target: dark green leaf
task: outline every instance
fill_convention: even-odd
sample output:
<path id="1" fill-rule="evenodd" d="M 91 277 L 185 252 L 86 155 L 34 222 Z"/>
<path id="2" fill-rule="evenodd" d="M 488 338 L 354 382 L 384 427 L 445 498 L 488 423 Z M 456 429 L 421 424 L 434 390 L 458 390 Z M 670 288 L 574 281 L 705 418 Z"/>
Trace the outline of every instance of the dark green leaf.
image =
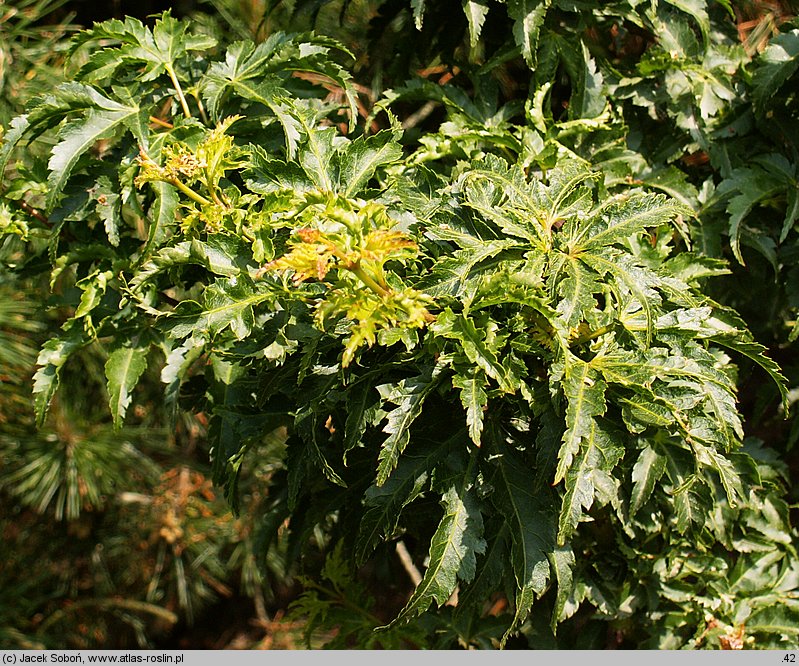
<path id="1" fill-rule="evenodd" d="M 260 293 L 254 290 L 244 277 L 220 279 L 206 288 L 202 305 L 194 301 L 182 301 L 166 321 L 170 336 L 176 339 L 180 339 L 190 336 L 211 339 L 229 327 L 237 339 L 243 339 L 250 334 L 254 321 L 253 307 L 272 298 L 269 293 Z"/>
<path id="2" fill-rule="evenodd" d="M 558 463 L 554 483 L 558 483 L 566 477 L 567 471 L 571 468 L 584 440 L 590 442 L 595 435 L 595 419 L 605 413 L 606 407 L 605 393 L 606 384 L 592 365 L 573 358 L 566 366 L 562 384 L 562 389 L 567 399 L 566 422 L 567 429 L 564 433 L 561 447 L 558 453 Z"/>
<path id="3" fill-rule="evenodd" d="M 483 413 L 487 405 L 488 397 L 485 391 L 486 383 L 486 378 L 482 371 L 473 369 L 465 375 L 459 373 L 452 377 L 453 387 L 460 389 L 460 399 L 466 413 L 466 419 L 470 437 L 476 445 L 480 447 L 481 435 L 483 428 Z"/>
<path id="4" fill-rule="evenodd" d="M 486 331 L 487 335 L 478 330 L 473 320 L 459 314 L 454 314 L 449 309 L 438 316 L 437 321 L 430 327 L 433 332 L 442 337 L 458 340 L 464 353 L 469 360 L 480 368 L 489 376 L 498 382 L 501 389 L 506 392 L 511 393 L 519 387 L 519 380 L 498 359 L 495 346 L 496 342 L 495 332 L 490 330 Z"/>
<path id="5" fill-rule="evenodd" d="M 109 398 L 109 404 L 113 418 L 115 428 L 121 427 L 126 413 L 131 401 L 131 393 L 148 365 L 148 346 L 124 346 L 116 349 L 110 353 L 105 365 L 105 373 Z"/>
<path id="6" fill-rule="evenodd" d="M 422 493 L 428 485 L 430 476 L 437 462 L 452 449 L 452 445 L 463 442 L 464 434 L 461 430 L 450 438 L 437 444 L 426 441 L 422 451 L 416 454 L 407 454 L 402 457 L 396 469 L 382 486 L 373 483 L 364 495 L 364 512 L 361 519 L 355 546 L 356 561 L 362 564 L 376 546 L 380 539 L 391 537 L 399 521 L 402 510 Z"/>
<path id="7" fill-rule="evenodd" d="M 476 555 L 484 552 L 486 544 L 483 538 L 483 522 L 477 501 L 472 491 L 451 487 L 442 498 L 444 515 L 430 542 L 429 561 L 425 574 L 406 605 L 389 626 L 394 626 L 398 623 L 422 613 L 434 602 L 440 607 L 447 601 L 454 591 L 459 580 L 469 582 L 474 578 L 476 567 Z"/>
<path id="8" fill-rule="evenodd" d="M 456 251 L 453 255 L 442 258 L 435 264 L 432 271 L 416 286 L 432 296 L 437 297 L 448 295 L 462 299 L 472 290 L 478 280 L 484 276 L 492 268 L 486 260 L 499 254 L 505 250 L 519 246 L 518 242 L 511 240 L 497 240 L 471 245 L 462 250 Z"/>
<path id="9" fill-rule="evenodd" d="M 94 188 L 90 191 L 92 198 L 96 200 L 96 209 L 98 214 L 103 222 L 110 244 L 115 247 L 119 245 L 119 229 L 121 221 L 120 200 L 120 196 L 108 177 L 102 176 L 98 179 Z"/>
<path id="10" fill-rule="evenodd" d="M 368 137 L 362 136 L 347 145 L 339 158 L 339 174 L 340 186 L 345 196 L 353 196 L 365 187 L 374 174 L 378 167 L 398 161 L 402 156 L 402 150 L 397 141 L 401 132 L 398 128 L 384 130 Z"/>
<path id="11" fill-rule="evenodd" d="M 500 494 L 497 509 L 506 516 L 512 539 L 511 561 L 516 581 L 515 613 L 513 623 L 505 635 L 505 640 L 528 616 L 536 595 L 542 595 L 550 578 L 549 556 L 555 552 L 556 514 L 550 493 L 537 491 L 533 485 L 533 479 L 525 473 L 524 466 L 516 455 L 503 446 L 503 453 L 497 457 L 495 483 Z"/>
<path id="12" fill-rule="evenodd" d="M 557 284 L 559 298 L 556 310 L 565 327 L 572 328 L 577 326 L 584 318 L 589 313 L 595 309 L 596 305 L 594 294 L 600 290 L 595 273 L 589 270 L 581 260 L 563 254 L 559 268 L 563 276 Z"/>
<path id="13" fill-rule="evenodd" d="M 581 230 L 576 239 L 577 246 L 585 250 L 599 249 L 615 243 L 621 243 L 631 236 L 647 228 L 664 224 L 680 213 L 689 215 L 690 211 L 662 195 L 640 194 L 639 195 L 621 196 L 614 199 L 599 210 L 596 217 Z"/>
<path id="14" fill-rule="evenodd" d="M 564 618 L 564 612 L 568 601 L 572 593 L 574 580 L 575 557 L 571 547 L 556 547 L 549 557 L 551 568 L 557 582 L 557 593 L 550 625 L 554 635 L 557 630 L 557 626 Z"/>
<path id="15" fill-rule="evenodd" d="M 746 629 L 748 634 L 775 634 L 781 637 L 787 637 L 794 642 L 799 634 L 799 606 L 793 601 L 786 604 L 782 604 L 760 609 L 747 618 Z"/>
<path id="16" fill-rule="evenodd" d="M 371 378 L 367 377 L 351 385 L 347 394 L 347 416 L 345 424 L 344 445 L 344 459 L 346 460 L 347 453 L 360 444 L 362 436 L 377 410 L 378 398 Z"/>
<path id="17" fill-rule="evenodd" d="M 786 415 L 789 411 L 789 398 L 787 390 L 787 381 L 778 365 L 766 355 L 767 348 L 757 342 L 743 340 L 739 337 L 723 336 L 715 336 L 711 339 L 716 343 L 734 350 L 755 362 L 768 373 L 778 388 Z"/>
<path id="18" fill-rule="evenodd" d="M 59 141 L 53 149 L 48 165 L 50 172 L 48 183 L 47 210 L 52 211 L 67 182 L 78 159 L 82 155 L 100 140 L 111 136 L 140 112 L 137 106 L 126 106 L 103 97 L 103 107 L 98 109 L 90 109 L 85 117 L 71 122 L 59 133 Z"/>
<path id="19" fill-rule="evenodd" d="M 162 182 L 152 183 L 157 196 L 149 212 L 150 224 L 147 246 L 145 255 L 150 254 L 156 249 L 163 245 L 177 225 L 176 213 L 179 200 L 176 190 L 173 186 Z"/>
<path id="20" fill-rule="evenodd" d="M 552 0 L 507 0 L 509 17 L 514 21 L 513 34 L 517 45 L 521 48 L 522 54 L 526 61 L 531 67 L 535 65 L 536 52 L 538 45 L 539 33 Z"/>
<path id="21" fill-rule="evenodd" d="M 30 127 L 30 123 L 27 115 L 22 115 L 10 120 L 9 127 L 2 137 L 2 146 L 0 146 L 0 174 L 5 173 L 6 166 L 13 150 L 23 137 Z"/>
<path id="22" fill-rule="evenodd" d="M 382 431 L 389 435 L 382 444 L 378 460 L 377 486 L 382 486 L 396 466 L 400 455 L 410 440 L 410 427 L 421 413 L 425 400 L 437 383 L 438 379 L 437 373 L 427 373 L 413 378 L 405 379 L 394 385 L 384 385 L 378 388 L 383 399 L 399 406 L 387 413 L 387 422 Z"/>
<path id="23" fill-rule="evenodd" d="M 486 0 L 462 0 L 463 9 L 468 21 L 469 26 L 470 46 L 475 49 L 479 41 L 482 28 L 489 10 Z"/>
<path id="24" fill-rule="evenodd" d="M 63 366 L 72 354 L 87 343 L 76 329 L 70 329 L 61 336 L 47 341 L 43 346 L 37 358 L 37 364 L 38 368 L 33 379 L 33 386 L 34 404 L 37 424 L 40 428 L 44 423 L 52 399 L 58 388 L 60 372 Z"/>
<path id="25" fill-rule="evenodd" d="M 632 473 L 633 488 L 630 497 L 630 516 L 633 517 L 648 500 L 665 470 L 666 462 L 664 457 L 660 455 L 650 446 L 646 446 L 641 452 L 636 463 L 633 468 Z"/>
<path id="26" fill-rule="evenodd" d="M 590 509 L 596 496 L 604 503 L 615 500 L 618 492 L 618 482 L 611 473 L 623 454 L 623 449 L 611 434 L 602 428 L 597 422 L 593 420 L 589 433 L 583 437 L 580 448 L 566 474 L 565 479 L 566 491 L 563 498 L 559 521 L 558 545 L 563 546 L 568 538 L 572 536 L 585 511 Z"/>
<path id="27" fill-rule="evenodd" d="M 80 34 L 73 43 L 73 53 L 78 47 L 102 40 L 112 40 L 120 43 L 120 47 L 114 50 L 100 51 L 91 56 L 80 72 L 81 78 L 100 80 L 112 77 L 119 68 L 132 62 L 145 64 L 144 71 L 141 75 L 142 81 L 151 81 L 164 73 L 174 75 L 178 60 L 191 50 L 208 50 L 217 43 L 212 37 L 205 35 L 186 35 L 189 24 L 177 20 L 165 12 L 156 21 L 152 30 L 137 19 L 128 16 L 123 22 L 115 19 L 95 24 L 93 28 Z"/>
<path id="28" fill-rule="evenodd" d="M 794 29 L 789 32 L 783 33 L 773 38 L 761 56 L 753 77 L 753 99 L 756 109 L 762 113 L 766 107 L 768 102 L 779 88 L 799 69 L 799 29 Z"/>

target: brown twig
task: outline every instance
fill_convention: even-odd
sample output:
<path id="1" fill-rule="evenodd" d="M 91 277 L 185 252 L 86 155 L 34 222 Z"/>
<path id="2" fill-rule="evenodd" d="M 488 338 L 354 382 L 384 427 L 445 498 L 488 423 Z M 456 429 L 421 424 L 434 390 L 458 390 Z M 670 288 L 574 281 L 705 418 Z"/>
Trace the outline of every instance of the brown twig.
<path id="1" fill-rule="evenodd" d="M 174 129 L 174 125 L 155 116 L 150 115 L 149 118 L 149 122 L 151 123 L 167 129 Z"/>
<path id="2" fill-rule="evenodd" d="M 418 569 L 415 565 L 403 541 L 398 541 L 396 545 L 396 551 L 403 566 L 416 588 L 421 583 L 422 577 Z"/>
<path id="3" fill-rule="evenodd" d="M 402 123 L 402 129 L 409 129 L 414 127 L 422 122 L 431 115 L 438 105 L 438 103 L 434 101 L 428 101 L 415 112 L 409 115 Z"/>
<path id="4" fill-rule="evenodd" d="M 20 200 L 13 200 L 14 203 L 22 210 L 30 215 L 37 220 L 41 222 L 49 228 L 52 228 L 52 225 L 46 216 L 36 209 L 34 208 L 24 201 Z"/>

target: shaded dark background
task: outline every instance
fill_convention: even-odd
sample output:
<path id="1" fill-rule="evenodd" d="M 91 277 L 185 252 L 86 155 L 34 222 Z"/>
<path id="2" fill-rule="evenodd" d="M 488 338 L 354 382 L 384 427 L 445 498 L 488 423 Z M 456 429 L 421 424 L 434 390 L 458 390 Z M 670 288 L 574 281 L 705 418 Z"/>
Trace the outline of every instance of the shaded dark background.
<path id="1" fill-rule="evenodd" d="M 108 0 L 100 2 L 96 0 L 70 0 L 62 5 L 54 14 L 54 18 L 63 17 L 68 14 L 74 14 L 73 22 L 85 26 L 90 26 L 93 22 L 116 18 L 120 19 L 126 16 L 133 16 L 143 19 L 150 15 L 171 9 L 174 16 L 184 16 L 198 8 L 199 3 L 192 0 L 178 0 L 173 2 L 154 0 Z"/>

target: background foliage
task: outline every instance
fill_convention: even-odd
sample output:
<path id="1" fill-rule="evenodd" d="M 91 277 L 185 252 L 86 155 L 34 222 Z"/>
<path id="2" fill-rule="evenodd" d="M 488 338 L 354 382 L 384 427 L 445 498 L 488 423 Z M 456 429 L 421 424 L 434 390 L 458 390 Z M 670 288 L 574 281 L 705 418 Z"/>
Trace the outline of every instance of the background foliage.
<path id="1" fill-rule="evenodd" d="M 89 646 L 165 640 L 215 599 L 246 593 L 269 643 L 275 640 L 272 612 L 288 600 L 309 644 L 336 647 L 660 647 L 759 648 L 788 646 L 797 634 L 797 561 L 789 491 L 799 420 L 783 418 L 796 398 L 797 86 L 799 32 L 790 3 L 498 1 L 240 2 L 217 0 L 184 23 L 170 17 L 108 21 L 67 41 L 69 5 L 23 3 L 3 18 L 3 59 L 26 65 L 3 69 L 5 121 L 25 106 L 28 113 L 4 125 L 3 276 L 2 473 L 3 533 L 13 555 L 3 573 L 0 639 L 10 645 Z M 75 82 L 53 88 L 63 63 Z M 27 391 L 38 344 L 32 409 Z M 36 576 L 19 576 L 36 554 Z"/>

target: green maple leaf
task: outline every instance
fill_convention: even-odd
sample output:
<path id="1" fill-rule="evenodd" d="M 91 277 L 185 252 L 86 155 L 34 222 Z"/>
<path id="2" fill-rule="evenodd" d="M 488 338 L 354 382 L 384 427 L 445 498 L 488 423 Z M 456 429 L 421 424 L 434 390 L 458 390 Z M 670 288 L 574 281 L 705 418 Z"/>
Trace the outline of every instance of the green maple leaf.
<path id="1" fill-rule="evenodd" d="M 529 65 L 534 66 L 536 59 L 536 52 L 538 45 L 539 33 L 550 6 L 552 0 L 507 0 L 508 14 L 514 22 L 513 33 L 516 44 L 521 48 L 522 54 Z"/>
<path id="2" fill-rule="evenodd" d="M 799 29 L 792 30 L 775 36 L 763 52 L 757 62 L 756 69 L 753 75 L 753 91 L 752 95 L 756 110 L 762 114 L 768 102 L 779 88 L 794 75 L 799 68 Z"/>
<path id="3" fill-rule="evenodd" d="M 441 502 L 444 509 L 444 515 L 430 541 L 429 562 L 422 579 L 405 606 L 391 623 L 390 627 L 422 613 L 433 603 L 442 606 L 450 598 L 459 580 L 468 582 L 473 579 L 476 569 L 476 555 L 484 552 L 486 543 L 483 538 L 483 523 L 478 504 L 472 490 L 452 487 L 443 496 Z"/>
<path id="4" fill-rule="evenodd" d="M 152 30 L 136 18 L 128 17 L 123 21 L 115 19 L 99 23 L 76 36 L 71 50 L 73 54 L 79 49 L 99 41 L 105 44 L 110 41 L 120 44 L 115 48 L 107 48 L 94 51 L 78 74 L 79 78 L 91 81 L 113 80 L 120 68 L 136 65 L 144 65 L 139 75 L 140 80 L 145 82 L 154 80 L 165 73 L 174 78 L 181 59 L 185 58 L 187 52 L 209 50 L 215 46 L 216 40 L 209 36 L 188 33 L 189 23 L 177 20 L 166 11 L 156 21 Z"/>
<path id="5" fill-rule="evenodd" d="M 109 403 L 116 428 L 120 428 L 132 399 L 131 392 L 147 367 L 148 357 L 148 348 L 144 346 L 137 346 L 133 345 L 120 347 L 111 352 L 105 365 L 105 373 L 109 397 Z"/>
<path id="6" fill-rule="evenodd" d="M 426 399 L 438 382 L 438 373 L 429 373 L 403 380 L 396 385 L 385 385 L 379 388 L 384 399 L 398 405 L 386 415 L 387 423 L 382 430 L 389 435 L 382 444 L 378 459 L 378 472 L 376 482 L 378 486 L 382 486 L 394 469 L 401 454 L 410 441 L 410 428 L 421 413 Z"/>
<path id="7" fill-rule="evenodd" d="M 555 533 L 557 525 L 557 515 L 549 492 L 536 492 L 520 458 L 508 446 L 503 446 L 496 462 L 496 473 L 494 482 L 499 492 L 497 499 L 497 509 L 503 514 L 508 525 L 512 540 L 511 553 L 511 564 L 516 583 L 515 610 L 513 622 L 506 632 L 503 641 L 527 618 L 537 595 L 541 595 L 546 590 L 551 574 L 549 558 L 555 551 Z"/>
<path id="8" fill-rule="evenodd" d="M 33 379 L 34 408 L 38 427 L 43 425 L 51 402 L 58 388 L 61 369 L 71 355 L 84 346 L 86 342 L 77 327 L 72 327 L 59 337 L 52 338 L 45 343 L 37 358 L 37 364 L 38 368 Z"/>

